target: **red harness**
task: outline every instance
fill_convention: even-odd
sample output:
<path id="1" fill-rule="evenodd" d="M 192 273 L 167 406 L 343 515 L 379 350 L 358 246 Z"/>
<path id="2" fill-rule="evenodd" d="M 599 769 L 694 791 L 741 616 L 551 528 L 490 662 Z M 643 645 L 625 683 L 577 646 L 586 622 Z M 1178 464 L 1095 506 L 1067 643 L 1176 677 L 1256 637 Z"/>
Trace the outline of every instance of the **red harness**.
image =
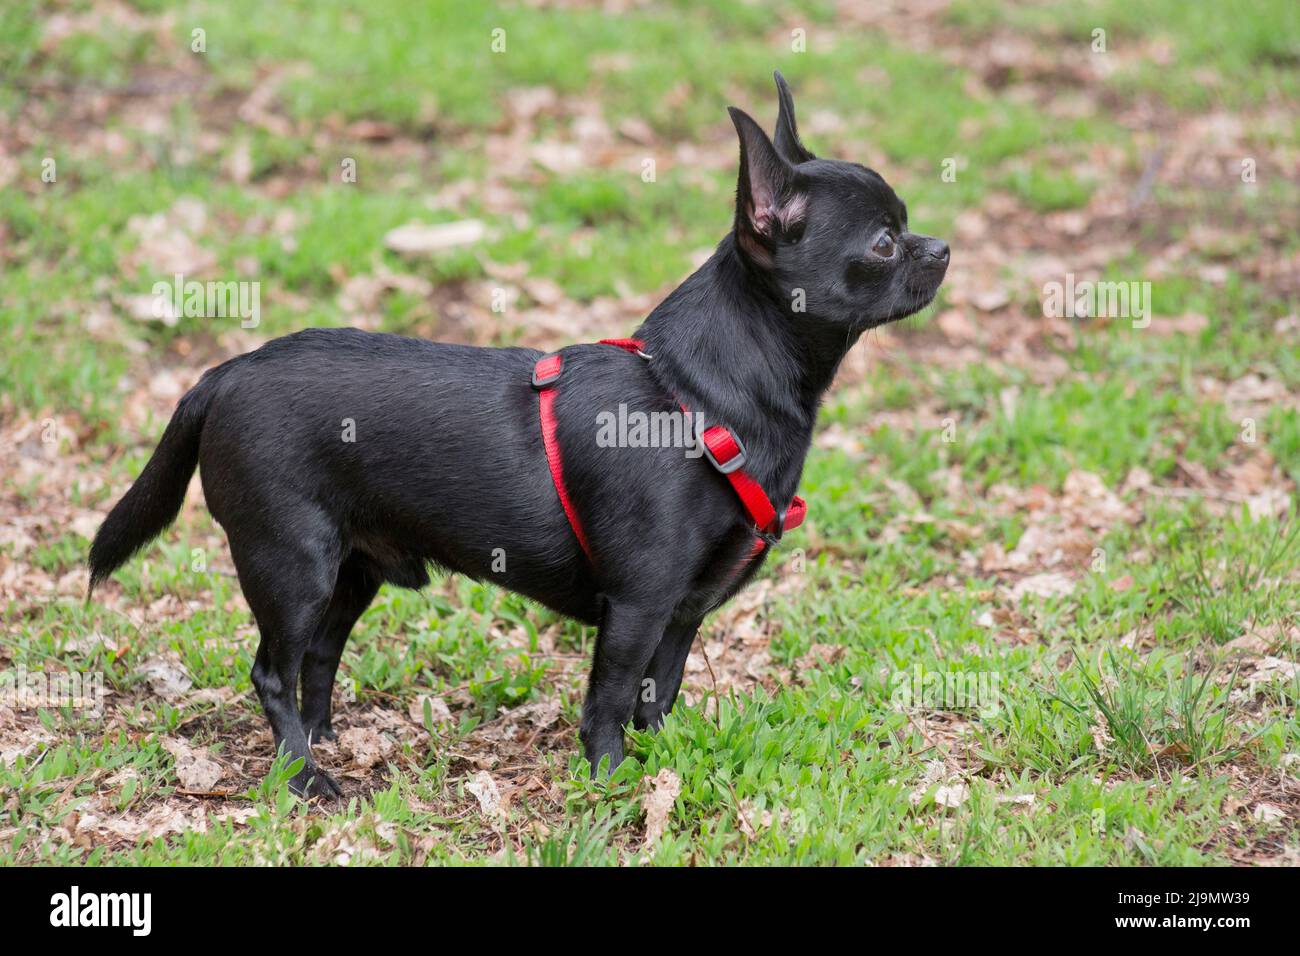
<path id="1" fill-rule="evenodd" d="M 783 533 L 799 526 L 806 516 L 807 506 L 801 497 L 795 496 L 787 509 L 778 511 L 760 485 L 746 470 L 746 450 L 738 436 L 723 425 L 712 425 L 701 433 L 705 457 L 729 481 L 754 525 L 755 538 L 753 547 L 733 573 L 738 574 L 751 561 L 760 555 L 769 543 L 775 543 Z M 563 356 L 557 352 L 545 356 L 535 363 L 531 384 L 539 391 L 541 428 L 548 465 L 562 506 L 578 541 L 590 561 L 591 555 L 588 540 L 563 480 L 562 457 L 556 433 L 558 425 L 554 407 L 558 392 L 557 385 L 563 366 Z M 635 339 L 605 339 L 598 344 L 614 346 L 647 359 L 643 341 Z"/>

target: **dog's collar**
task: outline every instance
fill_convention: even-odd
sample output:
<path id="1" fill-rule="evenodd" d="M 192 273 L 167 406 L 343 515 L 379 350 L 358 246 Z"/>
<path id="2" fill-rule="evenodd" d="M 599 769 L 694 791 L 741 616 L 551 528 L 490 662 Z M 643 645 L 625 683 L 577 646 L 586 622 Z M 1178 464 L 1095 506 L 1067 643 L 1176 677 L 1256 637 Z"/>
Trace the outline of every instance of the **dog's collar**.
<path id="1" fill-rule="evenodd" d="M 788 507 L 778 511 L 758 481 L 746 470 L 747 454 L 744 444 L 732 430 L 721 424 L 715 424 L 698 433 L 708 462 L 729 481 L 753 524 L 756 540 L 749 558 L 755 557 L 768 545 L 777 543 L 785 532 L 798 527 L 804 521 L 807 511 L 806 502 L 796 494 Z M 540 393 L 540 414 L 544 445 L 552 478 L 569 522 L 584 552 L 591 559 L 589 543 L 564 482 L 561 456 L 556 432 L 558 425 L 554 409 L 556 389 L 563 367 L 563 355 L 556 351 L 535 362 L 531 382 Z M 616 347 L 649 361 L 653 357 L 646 352 L 642 339 L 602 339 L 598 344 Z M 690 414 L 690 410 L 679 400 L 682 410 Z"/>

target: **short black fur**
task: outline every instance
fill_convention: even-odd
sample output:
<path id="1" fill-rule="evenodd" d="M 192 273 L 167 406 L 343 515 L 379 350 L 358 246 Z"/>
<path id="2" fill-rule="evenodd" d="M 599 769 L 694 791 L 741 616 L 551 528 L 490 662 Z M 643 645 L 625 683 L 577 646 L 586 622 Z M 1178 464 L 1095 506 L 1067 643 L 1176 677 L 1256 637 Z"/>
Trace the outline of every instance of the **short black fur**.
<path id="1" fill-rule="evenodd" d="M 703 616 L 745 585 L 761 561 L 734 575 L 753 543 L 753 530 L 730 484 L 703 460 L 684 456 L 681 449 L 600 447 L 596 422 L 601 411 L 674 412 L 679 401 L 744 438 L 751 471 L 778 508 L 792 500 L 810 444 L 818 405 L 848 349 L 866 329 L 912 314 L 932 301 L 947 269 L 947 244 L 907 232 L 907 209 L 879 175 L 857 164 L 817 159 L 799 141 L 789 88 L 777 73 L 780 108 L 774 143 L 746 113 L 730 110 L 742 145 L 735 225 L 709 260 L 652 312 L 638 332 L 650 360 L 599 344 L 568 347 L 556 408 L 566 481 L 592 546 L 593 561 L 584 556 L 560 505 L 544 453 L 531 368 L 541 354 L 533 350 L 473 348 L 345 329 L 313 329 L 279 339 L 208 371 L 183 399 L 145 470 L 104 522 L 91 547 L 92 588 L 173 521 L 197 463 L 209 509 L 227 533 L 240 582 L 262 635 L 252 675 L 279 748 L 306 762 L 292 784 L 300 794 L 338 795 L 339 787 L 312 762 L 310 743 L 331 735 L 331 690 L 349 631 L 383 582 L 414 588 L 427 584 L 429 562 L 505 587 L 600 629 L 579 733 L 592 766 L 623 759 L 623 726 L 657 727 L 676 699 L 687 654 Z"/>

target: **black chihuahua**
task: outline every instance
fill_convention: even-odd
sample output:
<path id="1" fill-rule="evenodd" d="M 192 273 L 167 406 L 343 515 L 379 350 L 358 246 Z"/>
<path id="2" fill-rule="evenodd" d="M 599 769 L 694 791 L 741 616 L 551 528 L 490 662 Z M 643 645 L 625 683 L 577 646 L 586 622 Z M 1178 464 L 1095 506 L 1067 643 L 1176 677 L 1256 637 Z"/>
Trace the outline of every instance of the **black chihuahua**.
<path id="1" fill-rule="evenodd" d="M 915 313 L 933 300 L 948 267 L 948 245 L 908 231 L 906 207 L 878 173 L 853 163 L 818 159 L 799 142 L 790 90 L 778 72 L 779 113 L 773 142 L 747 113 L 729 109 L 741 143 L 735 224 L 708 261 L 651 313 L 631 346 L 571 345 L 549 366 L 535 350 L 474 348 L 346 329 L 315 329 L 278 339 L 210 370 L 181 401 L 142 474 L 100 527 L 90 551 L 91 589 L 174 521 L 197 463 L 209 509 L 226 531 L 241 585 L 262 635 L 251 674 L 278 746 L 305 763 L 291 785 L 304 795 L 338 796 L 340 787 L 311 760 L 311 741 L 331 736 L 331 693 L 343 648 L 353 625 L 384 582 L 416 589 L 428 583 L 428 563 L 500 584 L 600 630 L 579 733 L 593 770 L 622 761 L 624 726 L 657 727 L 674 704 L 690 647 L 703 617 L 746 584 L 786 526 L 822 397 L 847 351 L 865 330 Z M 597 417 L 620 407 L 645 414 L 695 412 L 723 441 L 705 441 L 708 462 L 662 446 L 630 449 L 597 441 Z"/>

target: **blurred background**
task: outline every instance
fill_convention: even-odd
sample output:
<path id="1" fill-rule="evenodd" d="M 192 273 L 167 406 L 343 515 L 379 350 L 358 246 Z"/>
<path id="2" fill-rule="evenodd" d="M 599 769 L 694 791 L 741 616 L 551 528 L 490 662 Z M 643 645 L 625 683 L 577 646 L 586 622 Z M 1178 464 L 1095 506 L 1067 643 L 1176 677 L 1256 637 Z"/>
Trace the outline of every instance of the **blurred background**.
<path id="1" fill-rule="evenodd" d="M 354 738 L 334 759 L 355 793 L 401 796 L 340 815 L 371 858 L 634 861 L 641 841 L 641 794 L 664 767 L 685 781 L 656 859 L 668 862 L 1296 862 L 1297 809 L 1295 484 L 1300 468 L 1300 5 L 1288 0 L 1228 5 L 1159 0 L 808 2 L 214 2 L 8 0 L 0 11 L 0 668 L 103 670 L 111 690 L 107 717 L 92 720 L 0 708 L 0 782 L 26 796 L 8 818 L 50 838 L 0 851 L 0 858 L 81 860 L 94 851 L 193 862 L 285 853 L 302 862 L 335 860 L 339 840 L 283 846 L 273 790 L 250 798 L 264 822 L 228 821 L 244 839 L 190 838 L 218 806 L 201 794 L 256 786 L 268 751 L 247 676 L 256 637 L 220 535 L 193 489 L 179 525 L 85 606 L 83 553 L 99 519 L 142 467 L 177 400 L 208 365 L 308 325 L 347 325 L 464 343 L 545 347 L 627 334 L 730 228 L 737 150 L 726 106 L 741 106 L 770 130 L 776 114 L 773 68 L 791 82 L 807 147 L 876 168 L 908 203 L 912 228 L 950 240 L 953 261 L 943 293 L 925 314 L 863 338 L 830 395 L 802 489 L 813 509 L 790 558 L 711 623 L 687 674 L 693 707 L 657 738 L 637 737 L 629 767 L 598 808 L 582 776 L 566 777 L 590 634 L 474 582 L 446 581 L 422 595 L 385 590 L 344 657 Z M 890 704 L 891 681 L 916 668 L 1000 675 L 1008 701 L 992 716 L 949 705 L 906 711 Z M 1049 287 L 1099 279 L 1148 291 L 1146 316 L 1044 314 Z M 236 282 L 257 297 L 256 319 L 161 306 L 154 286 L 183 280 Z M 191 750 L 215 765 L 216 780 L 177 780 Z M 418 836 L 399 847 L 374 835 L 396 819 Z"/>

